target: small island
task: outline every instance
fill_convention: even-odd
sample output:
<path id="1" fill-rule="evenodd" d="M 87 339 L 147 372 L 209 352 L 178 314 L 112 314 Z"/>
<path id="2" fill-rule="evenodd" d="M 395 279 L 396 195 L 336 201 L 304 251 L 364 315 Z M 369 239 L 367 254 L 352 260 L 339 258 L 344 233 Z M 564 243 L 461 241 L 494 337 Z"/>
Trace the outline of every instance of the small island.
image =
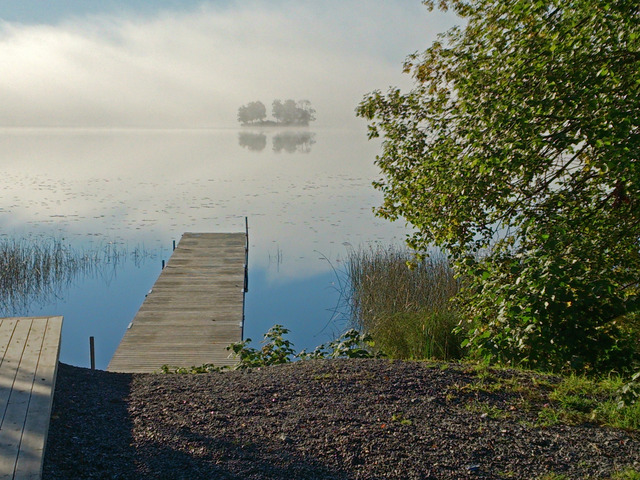
<path id="1" fill-rule="evenodd" d="M 315 120 L 315 111 L 308 100 L 300 100 L 296 102 L 292 99 L 288 99 L 283 102 L 277 99 L 272 102 L 272 116 L 274 120 L 268 120 L 265 105 L 260 101 L 255 101 L 239 107 L 238 112 L 238 120 L 242 126 L 308 126 L 310 122 Z"/>

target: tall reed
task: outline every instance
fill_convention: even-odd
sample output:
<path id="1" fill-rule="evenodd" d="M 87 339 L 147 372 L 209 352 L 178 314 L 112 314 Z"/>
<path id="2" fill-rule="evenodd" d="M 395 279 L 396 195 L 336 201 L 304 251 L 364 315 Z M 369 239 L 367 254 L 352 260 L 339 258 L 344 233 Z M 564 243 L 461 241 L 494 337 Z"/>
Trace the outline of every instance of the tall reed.
<path id="1" fill-rule="evenodd" d="M 1 237 L 0 242 L 0 314 L 7 315 L 24 314 L 34 305 L 41 305 L 60 295 L 62 291 L 80 276 L 95 275 L 106 265 L 114 267 L 127 256 L 127 251 L 111 243 L 86 251 L 77 251 L 59 239 L 51 238 L 17 238 Z M 131 254 L 136 260 L 146 253 L 137 249 Z"/>
<path id="2" fill-rule="evenodd" d="M 458 291 L 459 286 L 446 256 L 440 253 L 433 254 L 420 261 L 416 260 L 414 253 L 406 248 L 392 245 L 363 248 L 349 252 L 347 262 L 347 300 L 351 322 L 357 329 L 371 334 L 378 346 L 390 357 L 408 359 L 435 358 L 446 359 L 459 357 L 461 353 L 459 345 L 461 340 L 451 331 L 458 323 L 458 313 L 450 300 Z"/>

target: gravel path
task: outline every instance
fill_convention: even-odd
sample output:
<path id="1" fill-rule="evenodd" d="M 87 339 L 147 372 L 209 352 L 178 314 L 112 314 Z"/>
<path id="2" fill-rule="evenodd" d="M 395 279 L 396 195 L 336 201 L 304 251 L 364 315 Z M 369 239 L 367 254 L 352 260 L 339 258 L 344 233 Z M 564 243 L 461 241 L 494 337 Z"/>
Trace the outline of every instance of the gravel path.
<path id="1" fill-rule="evenodd" d="M 44 468 L 44 480 L 61 479 L 344 479 L 533 479 L 552 471 L 570 478 L 606 478 L 614 471 L 630 465 L 640 470 L 640 435 L 591 425 L 540 427 L 533 426 L 541 405 L 531 405 L 515 394 L 489 393 L 492 388 L 474 388 L 479 379 L 475 370 L 454 365 L 439 367 L 428 364 L 379 360 L 318 360 L 267 368 L 202 375 L 118 374 L 60 365 Z M 518 372 L 496 372 L 524 384 L 532 382 L 532 376 Z"/>

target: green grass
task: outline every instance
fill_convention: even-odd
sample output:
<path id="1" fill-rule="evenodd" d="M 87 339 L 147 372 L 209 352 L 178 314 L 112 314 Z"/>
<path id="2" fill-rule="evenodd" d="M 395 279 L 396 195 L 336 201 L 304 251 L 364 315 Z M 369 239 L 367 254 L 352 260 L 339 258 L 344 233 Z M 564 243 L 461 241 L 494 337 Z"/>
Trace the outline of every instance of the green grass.
<path id="1" fill-rule="evenodd" d="M 640 471 L 636 470 L 632 468 L 627 468 L 623 470 L 618 472 L 617 472 L 611 476 L 611 480 L 640 480 Z"/>
<path id="2" fill-rule="evenodd" d="M 474 382 L 462 385 L 451 385 L 452 399 L 456 394 L 469 395 L 485 394 L 506 397 L 508 401 L 501 406 L 475 401 L 469 405 L 469 409 L 497 417 L 505 412 L 507 417 L 511 408 L 515 412 L 530 411 L 538 414 L 534 426 L 547 427 L 559 424 L 567 424 L 571 425 L 588 423 L 628 430 L 640 430 L 640 402 L 626 404 L 620 403 L 620 390 L 627 380 L 619 376 L 596 378 L 573 374 L 565 376 L 543 374 L 536 372 L 495 367 L 490 367 L 484 364 L 462 363 L 462 367 L 466 372 L 475 374 Z"/>
<path id="3" fill-rule="evenodd" d="M 492 419 L 501 419 L 508 418 L 510 415 L 508 411 L 487 402 L 474 401 L 466 405 L 465 409 L 471 412 L 478 413 L 485 417 Z"/>
<path id="4" fill-rule="evenodd" d="M 549 396 L 550 400 L 558 406 L 559 416 L 564 423 L 594 422 L 599 424 L 623 429 L 636 430 L 640 429 L 640 402 L 629 405 L 621 405 L 618 398 L 620 390 L 625 382 L 621 377 L 616 376 L 600 379 L 596 379 L 573 375 L 563 377 L 562 381 Z"/>
<path id="5" fill-rule="evenodd" d="M 632 468 L 626 468 L 626 469 L 616 472 L 606 479 L 599 479 L 602 480 L 640 480 L 640 472 Z M 537 478 L 537 480 L 569 480 L 568 476 L 553 473 L 549 473 Z M 587 477 L 587 480 L 592 478 L 595 480 L 596 477 Z"/>
<path id="6" fill-rule="evenodd" d="M 446 359 L 461 358 L 460 344 L 462 339 L 451 331 L 460 323 L 458 313 L 450 300 L 458 291 L 458 283 L 446 257 L 441 254 L 435 254 L 421 261 L 417 261 L 413 252 L 403 247 L 391 246 L 363 249 L 351 251 L 348 257 L 348 286 L 346 294 L 352 324 L 359 330 L 371 335 L 379 348 L 392 358 L 407 359 L 424 359 L 429 358 Z"/>

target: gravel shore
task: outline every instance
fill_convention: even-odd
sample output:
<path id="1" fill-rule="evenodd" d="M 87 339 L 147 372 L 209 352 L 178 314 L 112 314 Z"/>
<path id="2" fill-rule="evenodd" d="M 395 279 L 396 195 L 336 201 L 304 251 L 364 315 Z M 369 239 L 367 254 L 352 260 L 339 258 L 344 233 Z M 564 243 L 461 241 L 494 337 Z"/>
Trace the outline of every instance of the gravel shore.
<path id="1" fill-rule="evenodd" d="M 469 367 L 383 360 L 317 360 L 252 370 L 198 375 L 115 374 L 60 364 L 42 479 L 272 479 L 534 479 L 550 472 L 572 479 L 607 478 L 613 472 L 629 466 L 640 470 L 640 434 L 586 424 L 541 428 L 534 425 L 542 405 L 531 405 L 512 393 L 490 393 L 490 389 L 469 388 L 478 382 L 478 373 Z M 499 371 L 496 375 L 531 384 L 533 375 L 515 371 Z"/>

